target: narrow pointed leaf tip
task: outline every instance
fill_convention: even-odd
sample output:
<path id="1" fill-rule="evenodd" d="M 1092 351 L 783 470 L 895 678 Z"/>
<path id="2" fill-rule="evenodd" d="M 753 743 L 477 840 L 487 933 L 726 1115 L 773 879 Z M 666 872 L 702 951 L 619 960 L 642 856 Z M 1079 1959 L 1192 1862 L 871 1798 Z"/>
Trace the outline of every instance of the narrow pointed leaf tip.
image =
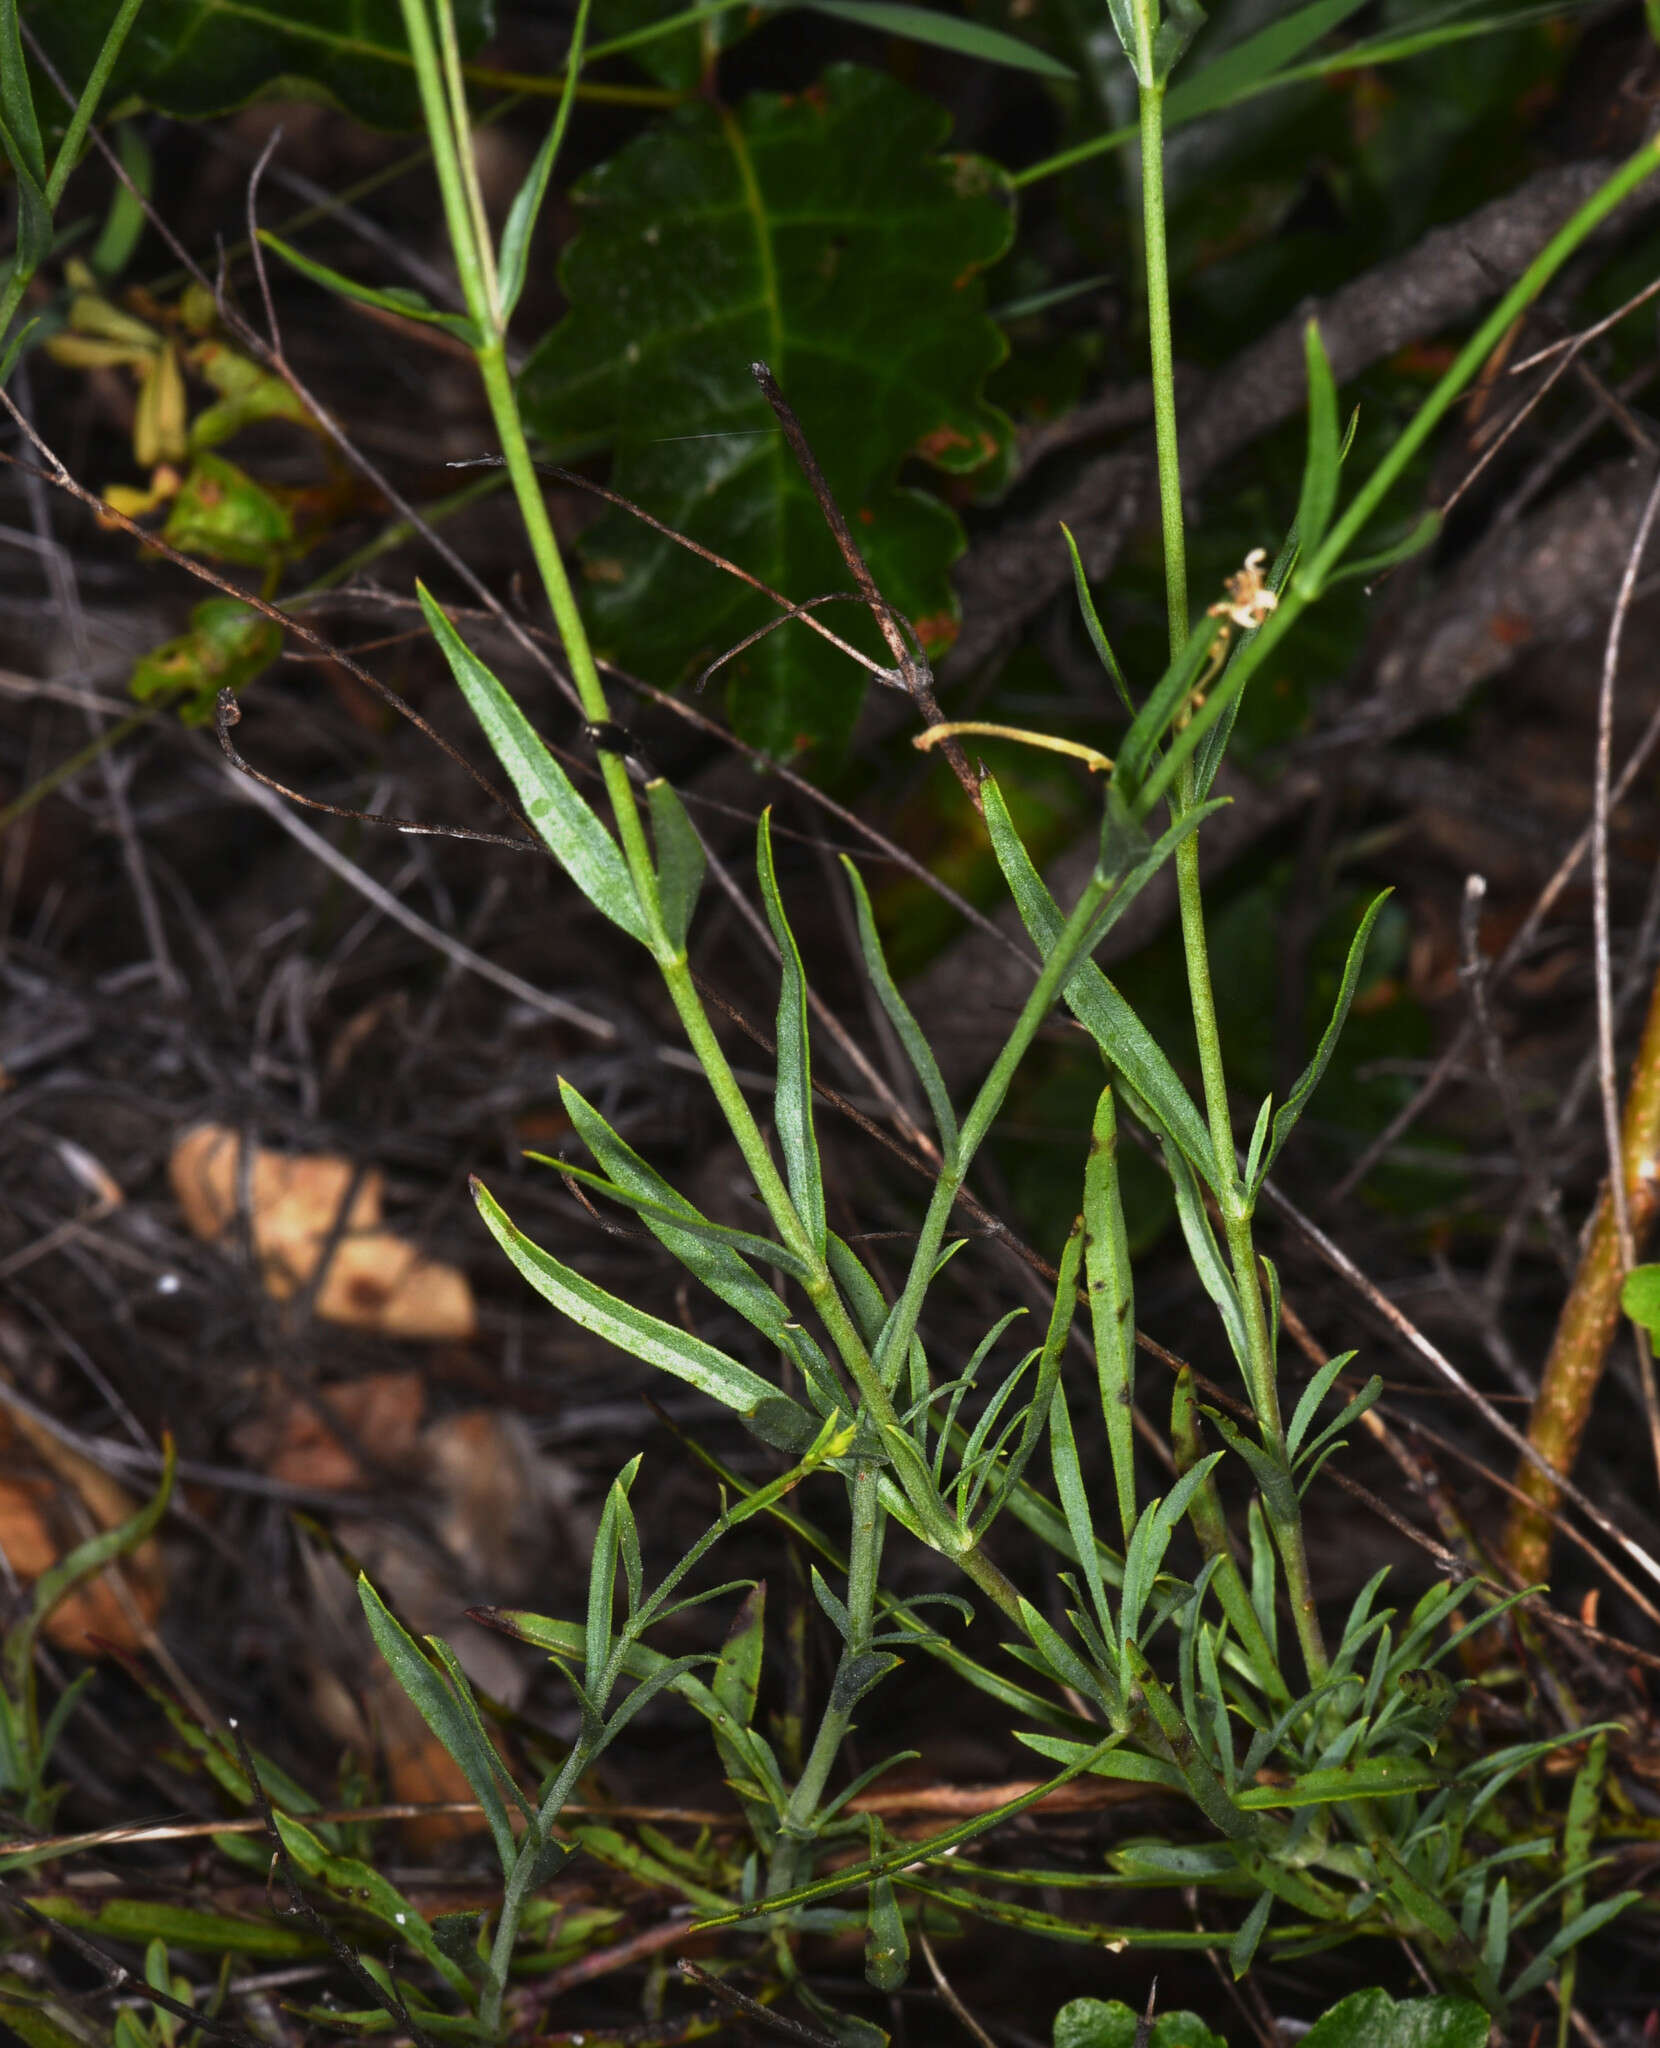
<path id="1" fill-rule="evenodd" d="M 735 1411 L 755 1434 L 776 1447 L 799 1452 L 814 1442 L 820 1427 L 815 1417 L 756 1373 L 718 1349 L 606 1292 L 542 1249 L 517 1228 L 476 1177 L 470 1183 L 481 1216 L 502 1249 L 538 1293 L 585 1329 Z"/>
<path id="2" fill-rule="evenodd" d="M 1263 1183 L 1329 1065 L 1356 993 L 1369 939 L 1392 891 L 1385 889 L 1373 900 L 1363 915 L 1350 946 L 1330 1020 L 1308 1064 L 1278 1111 L 1272 1117 L 1270 1137 L 1248 1191 L 1254 1196 Z"/>
<path id="3" fill-rule="evenodd" d="M 622 854 L 597 816 L 579 794 L 509 692 L 463 640 L 424 584 L 416 583 L 424 616 L 494 753 L 513 784 L 535 831 L 595 908 L 642 944 L 650 944 L 648 927 Z"/>
<path id="4" fill-rule="evenodd" d="M 1309 392 L 1308 445 L 1296 527 L 1305 562 L 1317 551 L 1335 509 L 1341 456 L 1335 383 L 1318 324 L 1310 319 L 1304 332 Z M 1318 586 L 1300 571 L 1309 598 L 1318 596 Z"/>
<path id="5" fill-rule="evenodd" d="M 865 967 L 883 1009 L 902 1044 L 928 1100 L 946 1157 L 955 1154 L 959 1129 L 950 1096 L 931 1046 L 895 983 L 883 951 L 868 893 L 854 864 L 844 855 L 841 860 L 853 895 L 859 941 Z"/>

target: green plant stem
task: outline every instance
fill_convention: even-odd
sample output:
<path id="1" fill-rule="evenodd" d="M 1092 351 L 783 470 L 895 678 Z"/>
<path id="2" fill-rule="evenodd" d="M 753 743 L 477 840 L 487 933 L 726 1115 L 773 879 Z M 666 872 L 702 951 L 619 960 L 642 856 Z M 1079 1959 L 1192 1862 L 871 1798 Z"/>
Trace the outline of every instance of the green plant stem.
<path id="1" fill-rule="evenodd" d="M 79 160 L 82 144 L 128 35 L 145 0 L 122 0 L 72 112 L 45 188 L 48 205 L 54 210 Z"/>
<path id="2" fill-rule="evenodd" d="M 1461 42 L 1529 28 L 1555 10 L 1537 8 L 1502 16 L 1487 16 L 1409 34 L 1380 36 L 1338 49 L 1325 56 L 1289 65 L 1218 92 L 1204 68 L 1176 89 L 1165 126 L 1172 129 L 1292 86 L 1364 69 L 1368 72 Z M 1109 154 L 1137 140 L 1137 126 L 1128 125 L 1109 130 L 1009 174 L 1010 186 L 1019 191 Z"/>
<path id="3" fill-rule="evenodd" d="M 586 1736 L 580 1736 L 541 1801 L 535 1826 L 526 1832 L 511 1870 L 506 1875 L 501 1906 L 480 1992 L 479 2018 L 493 2033 L 498 2030 L 512 1959 L 525 1906 L 536 1886 L 537 1870 L 547 1843 L 548 1831 L 561 1812 L 591 1760 Z"/>
<path id="4" fill-rule="evenodd" d="M 610 708 L 528 446 L 507 361 L 505 328 L 476 180 L 470 178 L 464 93 L 448 0 L 438 0 L 444 59 L 430 32 L 423 0 L 402 0 L 453 251 L 469 314 L 486 339 L 474 352 L 504 460 L 539 575 L 554 617 L 583 716 L 592 725 L 609 724 Z M 868 1354 L 826 1264 L 802 1223 L 758 1123 L 731 1069 L 691 977 L 684 949 L 670 943 L 663 925 L 657 879 L 634 791 L 621 756 L 601 747 L 598 760 L 621 846 L 650 934 L 650 947 L 680 1019 L 782 1241 L 811 1269 L 805 1288 L 853 1381 L 880 1424 L 896 1421 L 891 1400 L 871 1370 Z"/>
<path id="5" fill-rule="evenodd" d="M 852 1519 L 847 1584 L 848 1628 L 831 1693 L 804 1766 L 787 1806 L 768 1873 L 768 1895 L 790 1890 L 799 1882 L 803 1860 L 817 1830 L 818 1812 L 830 1775 L 850 1729 L 859 1693 L 860 1664 L 871 1656 L 885 1515 L 880 1503 L 880 1469 L 875 1463 L 860 1463 L 851 1486 Z"/>
<path id="6" fill-rule="evenodd" d="M 939 1255 L 949 1218 L 973 1158 L 1002 1105 L 1016 1069 L 1045 1017 L 1077 967 L 1080 948 L 1112 885 L 1092 876 L 1077 901 L 1028 995 L 1012 1031 L 963 1122 L 953 1155 L 942 1166 L 922 1225 L 904 1289 L 889 1316 L 878 1348 L 877 1363 L 887 1379 L 896 1376 L 906 1356 Z"/>
<path id="7" fill-rule="evenodd" d="M 1175 864 L 1190 1001 L 1216 1167 L 1223 1227 L 1244 1326 L 1247 1356 L 1241 1362 L 1264 1447 L 1288 1467 L 1278 1396 L 1276 1362 L 1251 1226 L 1251 1204 L 1238 1176 L 1228 1090 L 1208 954 L 1197 833 L 1190 834 L 1177 846 Z M 1141 176 L 1147 306 L 1170 655 L 1179 656 L 1190 630 L 1170 308 L 1163 174 L 1163 86 L 1154 81 L 1140 88 Z M 1317 1614 L 1296 1496 L 1288 1484 L 1283 1501 L 1265 1504 L 1283 1560 L 1298 1636 L 1311 1685 L 1321 1683 L 1330 1666 Z M 1197 800 L 1192 755 L 1183 760 L 1171 792 L 1173 816 L 1180 818 Z M 1152 78 L 1152 8 L 1146 0 L 1136 9 L 1142 76 Z"/>
<path id="8" fill-rule="evenodd" d="M 1183 729 L 1173 735 L 1163 758 L 1149 774 L 1135 802 L 1136 817 L 1144 817 L 1172 787 L 1186 762 L 1295 624 L 1356 541 L 1406 467 L 1468 387 L 1508 329 L 1585 241 L 1631 193 L 1660 167 L 1660 141 L 1645 142 L 1554 235 L 1479 326 L 1308 564 L 1301 565 L 1266 622 L 1239 651 Z"/>
<path id="9" fill-rule="evenodd" d="M 1154 408 L 1155 442 L 1161 516 L 1170 657 L 1174 660 L 1185 644 L 1189 631 L 1185 538 L 1176 414 L 1163 171 L 1163 85 L 1153 84 L 1140 88 L 1141 183 L 1147 316 Z M 1147 68 L 1151 67 L 1151 7 L 1145 4 L 1137 10 Z"/>

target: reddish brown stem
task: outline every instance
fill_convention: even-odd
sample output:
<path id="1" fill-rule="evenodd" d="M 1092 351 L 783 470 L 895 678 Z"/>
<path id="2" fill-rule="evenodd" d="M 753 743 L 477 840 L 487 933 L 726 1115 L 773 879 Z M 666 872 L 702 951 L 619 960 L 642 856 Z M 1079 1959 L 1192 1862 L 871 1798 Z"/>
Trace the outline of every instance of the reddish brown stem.
<path id="1" fill-rule="evenodd" d="M 1624 1271 L 1611 1187 L 1605 1182 L 1529 1417 L 1528 1438 L 1558 1473 L 1571 1473 L 1619 1320 Z M 1621 1165 L 1627 1193 L 1632 1243 L 1639 1255 L 1660 1206 L 1660 981 L 1653 988 L 1621 1124 Z M 1504 1557 L 1523 1583 L 1536 1583 L 1548 1574 L 1552 1529 L 1545 1511 L 1557 1507 L 1559 1493 L 1542 1472 L 1525 1460 L 1519 1464 L 1515 1482 L 1527 1501 L 1513 1503 L 1503 1540 Z"/>

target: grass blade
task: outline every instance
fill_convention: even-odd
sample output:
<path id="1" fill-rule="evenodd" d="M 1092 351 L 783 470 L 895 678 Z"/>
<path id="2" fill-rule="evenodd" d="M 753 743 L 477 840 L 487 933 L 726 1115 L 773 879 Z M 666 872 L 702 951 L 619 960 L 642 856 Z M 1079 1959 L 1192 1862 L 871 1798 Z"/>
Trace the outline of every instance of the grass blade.
<path id="1" fill-rule="evenodd" d="M 1329 524 L 1336 501 L 1341 457 L 1338 426 L 1336 385 L 1317 321 L 1309 320 L 1304 330 L 1309 394 L 1307 453 L 1296 522 L 1300 545 L 1305 551 L 1317 548 Z"/>

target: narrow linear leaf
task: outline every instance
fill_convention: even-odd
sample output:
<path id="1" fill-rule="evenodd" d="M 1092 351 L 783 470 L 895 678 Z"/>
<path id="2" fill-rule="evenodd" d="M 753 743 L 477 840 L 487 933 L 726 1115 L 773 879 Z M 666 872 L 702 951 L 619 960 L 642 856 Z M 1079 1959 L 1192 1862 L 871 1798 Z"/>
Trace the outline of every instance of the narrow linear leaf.
<path id="1" fill-rule="evenodd" d="M 1046 1428 L 1050 1427 L 1061 1363 L 1075 1313 L 1077 1280 L 1082 1260 L 1084 1220 L 1080 1217 L 1074 1224 L 1061 1255 L 1050 1318 L 1020 1436 L 1004 1471 L 998 1474 L 992 1495 L 973 1533 L 976 1545 L 984 1539 L 1022 1478 Z"/>
<path id="2" fill-rule="evenodd" d="M 17 199 L 9 282 L 12 291 L 31 278 L 50 253 L 53 237 L 51 204 L 46 191 L 48 176 L 30 75 L 23 52 L 16 0 L 4 0 L 0 7 L 0 147 L 12 170 Z"/>
<path id="3" fill-rule="evenodd" d="M 1243 1370 L 1249 1362 L 1243 1309 L 1233 1277 L 1222 1255 L 1191 1164 L 1169 1140 L 1163 1148 L 1172 1183 L 1178 1219 L 1194 1268 L 1217 1309 L 1235 1359 Z"/>
<path id="4" fill-rule="evenodd" d="M 1035 1732 L 1016 1730 L 1014 1738 L 1027 1747 L 1057 1763 L 1073 1766 L 1094 1753 L 1094 1759 L 1087 1767 L 1089 1774 L 1135 1783 L 1154 1785 L 1175 1791 L 1185 1789 L 1181 1773 L 1170 1763 L 1125 1750 L 1113 1748 L 1102 1751 L 1089 1745 Z"/>
<path id="5" fill-rule="evenodd" d="M 1340 459 L 1336 385 L 1317 321 L 1311 319 L 1305 325 L 1305 348 L 1309 393 L 1307 452 L 1296 521 L 1300 543 L 1305 554 L 1313 554 L 1324 537 L 1336 504 Z M 1316 587 L 1306 593 L 1312 598 L 1319 594 Z"/>
<path id="6" fill-rule="evenodd" d="M 1063 992 L 1067 1003 L 1095 1039 L 1112 1068 L 1121 1074 L 1150 1112 L 1157 1134 L 1168 1133 L 1214 1191 L 1217 1185 L 1216 1166 L 1207 1127 L 1164 1052 L 1122 995 L 1092 962 L 1084 962 Z M 1065 923 L 1017 832 L 994 778 L 986 777 L 981 786 L 987 826 L 1001 868 L 1027 930 L 1040 953 L 1052 949 Z"/>
<path id="7" fill-rule="evenodd" d="M 37 1634 L 55 1609 L 80 1585 L 141 1545 L 154 1534 L 171 1501 L 176 1468 L 176 1445 L 170 1434 L 163 1437 L 163 1470 L 155 1493 L 132 1516 L 75 1547 L 34 1582 L 25 1616 L 6 1633 L 0 1659 L 12 1699 L 20 1697 L 27 1679 Z"/>
<path id="8" fill-rule="evenodd" d="M 1111 1082 L 1100 1093 L 1093 1120 L 1084 1180 L 1084 1257 L 1099 1388 L 1123 1534 L 1127 1541 L 1137 1521 L 1133 1413 L 1135 1370 L 1134 1284 L 1117 1169 L 1117 1121 Z"/>
<path id="9" fill-rule="evenodd" d="M 1352 1361 L 1356 1354 L 1353 1350 L 1335 1356 L 1319 1368 L 1301 1395 L 1286 1433 L 1287 1454 L 1294 1460 L 1298 1449 L 1319 1408 L 1342 1370 Z"/>
<path id="10" fill-rule="evenodd" d="M 664 926 L 672 945 L 683 952 L 706 870 L 706 857 L 702 842 L 677 792 L 665 779 L 657 778 L 648 783 L 645 791 L 651 818 L 657 861 L 657 879 Z"/>
<path id="11" fill-rule="evenodd" d="M 1166 0 L 1152 46 L 1154 79 L 1161 87 L 1166 83 L 1194 37 L 1207 20 L 1206 10 L 1195 0 Z"/>
<path id="12" fill-rule="evenodd" d="M 1052 79 L 1071 80 L 1076 76 L 1072 69 L 1036 46 L 972 20 L 893 0 L 804 0 L 809 10 L 881 33 L 943 49 L 1006 68 L 1026 71 Z"/>
<path id="13" fill-rule="evenodd" d="M 1063 521 L 1061 528 L 1069 553 L 1078 603 L 1091 643 L 1121 702 L 1132 721 L 1136 714 L 1136 708 L 1120 666 L 1102 627 L 1073 534 Z"/>
<path id="14" fill-rule="evenodd" d="M 1249 1192 L 1253 1197 L 1260 1188 L 1324 1074 L 1334 1052 L 1354 998 L 1370 935 L 1392 891 L 1382 891 L 1368 907 L 1351 941 L 1332 1015 L 1311 1059 L 1273 1119 L 1271 1138 Z"/>
<path id="15" fill-rule="evenodd" d="M 1170 91 L 1166 99 L 1165 120 L 1170 125 L 1228 105 L 1244 94 L 1267 89 L 1274 81 L 1272 75 L 1361 8 L 1366 0 L 1315 0 L 1229 48 Z"/>
<path id="16" fill-rule="evenodd" d="M 1052 1470 L 1068 1534 L 1090 1595 L 1095 1617 L 1105 1638 L 1111 1643 L 1116 1639 L 1106 1599 L 1090 1499 L 1084 1483 L 1068 1408 L 1064 1380 L 1057 1376 L 1051 1398 L 1049 1420 Z"/>
<path id="17" fill-rule="evenodd" d="M 1236 1803 L 1244 1810 L 1293 1808 L 1438 1790 L 1445 1780 L 1427 1762 L 1411 1756 L 1385 1755 L 1358 1760 L 1354 1765 L 1307 1771 L 1288 1783 L 1250 1786 L 1236 1795 Z"/>
<path id="18" fill-rule="evenodd" d="M 1597 1903 L 1575 1917 L 1520 1974 L 1506 1993 L 1512 1999 L 1523 1999 L 1543 1984 L 1552 1973 L 1560 1957 L 1570 1952 L 1596 1931 L 1645 1898 L 1644 1892 L 1627 1890 Z"/>
<path id="19" fill-rule="evenodd" d="M 910 1952 L 904 1920 L 895 1900 L 892 1878 L 884 1875 L 873 1882 L 870 1888 L 864 1962 L 866 1980 L 877 1990 L 891 1993 L 900 1990 L 909 1976 Z M 877 1825 L 873 1817 L 871 1824 L 871 1854 L 873 1861 L 878 1851 Z"/>
<path id="20" fill-rule="evenodd" d="M 1143 786 L 1172 724 L 1183 711 L 1209 659 L 1222 625 L 1220 620 L 1206 616 L 1194 626 L 1185 643 L 1149 695 L 1120 742 L 1112 777 L 1127 808 L 1142 816 L 1151 805 L 1143 800 Z"/>
<path id="21" fill-rule="evenodd" d="M 1442 518 L 1439 512 L 1430 509 L 1423 514 L 1398 541 L 1376 552 L 1341 565 L 1326 575 L 1322 588 L 1328 590 L 1343 582 L 1379 575 L 1422 551 L 1433 543 L 1441 530 Z"/>
<path id="22" fill-rule="evenodd" d="M 853 897 L 862 957 L 875 992 L 910 1061 L 927 1098 L 947 1161 L 953 1156 L 957 1143 L 958 1125 L 948 1091 L 929 1042 L 893 980 L 881 943 L 868 894 L 856 867 L 845 855 L 841 856 Z"/>
<path id="23" fill-rule="evenodd" d="M 1229 1946 L 1229 1965 L 1235 1980 L 1242 1978 L 1249 1969 L 1272 1909 L 1273 1895 L 1265 1891 L 1259 1897 L 1240 1926 Z"/>
<path id="24" fill-rule="evenodd" d="M 1381 1376 L 1373 1375 L 1330 1424 L 1308 1443 L 1297 1463 L 1309 1462 L 1320 1456 L 1346 1428 L 1375 1405 L 1383 1390 Z"/>
<path id="25" fill-rule="evenodd" d="M 333 294 L 413 322 L 439 328 L 472 348 L 482 347 L 483 338 L 468 316 L 435 309 L 421 293 L 408 287 L 378 288 L 361 283 L 303 253 L 271 231 L 259 230 L 259 241 L 291 267 Z"/>
<path id="26" fill-rule="evenodd" d="M 531 823 L 573 881 L 597 910 L 645 946 L 650 944 L 649 931 L 622 854 L 591 808 L 581 797 L 507 690 L 466 644 L 422 583 L 416 588 L 426 620 L 489 743 L 520 796 Z"/>
<path id="27" fill-rule="evenodd" d="M 17 0 L 4 0 L 0 7 L 0 111 L 6 151 L 18 179 L 27 178 L 41 189 L 48 178 L 44 150 L 33 94 L 32 85 L 22 46 Z"/>
<path id="28" fill-rule="evenodd" d="M 794 1352 L 805 1339 L 805 1332 L 791 1330 L 786 1306 L 738 1253 L 735 1236 L 709 1235 L 716 1227 L 621 1138 L 575 1088 L 561 1076 L 559 1095 L 576 1131 L 616 1187 L 639 1199 L 638 1213 L 663 1244 L 715 1294 L 781 1348 Z"/>
<path id="29" fill-rule="evenodd" d="M 470 1998 L 470 1986 L 464 1970 L 442 1952 L 426 1919 L 404 1895 L 368 1863 L 358 1858 L 333 1853 L 300 1821 L 279 1810 L 274 1815 L 278 1834 L 298 1868 L 356 1911 L 369 1916 L 424 1959 L 460 1997 Z"/>
<path id="30" fill-rule="evenodd" d="M 781 981 L 777 1012 L 777 1074 L 774 1099 L 776 1123 L 792 1200 L 813 1245 L 822 1258 L 826 1247 L 825 1202 L 813 1111 L 806 983 L 798 950 L 778 889 L 771 842 L 769 806 L 759 820 L 757 863 L 765 913 L 780 953 Z"/>
<path id="31" fill-rule="evenodd" d="M 560 150 L 574 104 L 592 0 L 579 0 L 564 67 L 565 81 L 554 118 L 511 205 L 502 231 L 497 264 L 502 319 L 509 319 L 520 298 L 527 273 L 530 242 L 541 211 L 553 166 Z"/>
<path id="32" fill-rule="evenodd" d="M 612 1661 L 617 1568 L 626 1551 L 633 1521 L 628 1497 L 642 1461 L 638 1454 L 619 1471 L 608 1491 L 590 1559 L 584 1643 L 584 1694 L 602 1713 L 616 1676 Z M 628 1619 L 633 1622 L 637 1599 L 630 1602 Z M 633 1546 L 637 1562 L 637 1538 Z M 630 1570 L 631 1592 L 635 1589 Z"/>
<path id="33" fill-rule="evenodd" d="M 465 1776 L 484 1813 L 504 1873 L 511 1871 L 518 1851 L 497 1780 L 499 1763 L 481 1729 L 465 1715 L 451 1690 L 363 1574 L 358 1575 L 358 1596 L 377 1648 L 424 1722 Z M 519 1796 L 520 1809 L 529 1819 L 530 1805 Z"/>
<path id="34" fill-rule="evenodd" d="M 537 1246 L 516 1227 L 484 1187 L 475 1181 L 473 1195 L 486 1225 L 517 1268 L 538 1292 L 579 1325 L 737 1412 L 764 1441 L 798 1451 L 813 1442 L 819 1426 L 808 1411 L 746 1367 L 714 1347 L 604 1291 Z"/>

